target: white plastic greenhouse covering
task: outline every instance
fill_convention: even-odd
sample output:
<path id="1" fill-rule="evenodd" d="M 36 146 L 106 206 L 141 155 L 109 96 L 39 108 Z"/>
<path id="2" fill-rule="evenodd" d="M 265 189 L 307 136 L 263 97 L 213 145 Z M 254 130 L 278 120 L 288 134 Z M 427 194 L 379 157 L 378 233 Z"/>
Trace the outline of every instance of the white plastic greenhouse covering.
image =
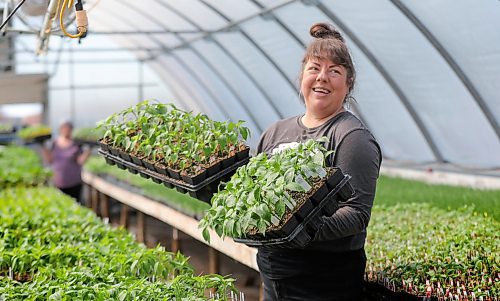
<path id="1" fill-rule="evenodd" d="M 298 98 L 298 75 L 304 48 L 310 40 L 308 29 L 314 22 L 325 21 L 332 23 L 344 34 L 354 59 L 358 74 L 355 92 L 356 102 L 349 108 L 364 121 L 380 142 L 385 158 L 402 162 L 426 163 L 433 162 L 448 163 L 466 167 L 493 169 L 500 167 L 500 0 L 447 0 L 425 1 L 395 0 L 183 0 L 93 0 L 84 2 L 85 6 L 96 5 L 89 15 L 90 30 L 87 39 L 92 39 L 92 31 L 116 32 L 109 36 L 122 46 L 130 48 L 137 59 L 144 62 L 157 74 L 172 93 L 181 108 L 205 113 L 215 119 L 246 120 L 253 134 L 251 144 L 255 145 L 261 133 L 274 121 L 303 112 L 304 108 Z"/>

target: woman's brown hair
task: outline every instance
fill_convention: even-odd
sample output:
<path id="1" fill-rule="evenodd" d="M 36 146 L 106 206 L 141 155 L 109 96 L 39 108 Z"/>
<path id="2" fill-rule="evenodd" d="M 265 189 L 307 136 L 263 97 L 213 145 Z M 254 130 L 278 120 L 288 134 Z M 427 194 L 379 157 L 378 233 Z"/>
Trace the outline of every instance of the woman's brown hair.
<path id="1" fill-rule="evenodd" d="M 350 53 L 341 34 L 331 25 L 326 23 L 316 23 L 311 26 L 310 31 L 310 35 L 315 39 L 307 46 L 302 62 L 300 77 L 300 81 L 302 81 L 304 67 L 310 59 L 329 59 L 334 63 L 342 66 L 346 68 L 347 74 L 346 79 L 349 90 L 347 97 L 353 91 L 356 74 Z"/>

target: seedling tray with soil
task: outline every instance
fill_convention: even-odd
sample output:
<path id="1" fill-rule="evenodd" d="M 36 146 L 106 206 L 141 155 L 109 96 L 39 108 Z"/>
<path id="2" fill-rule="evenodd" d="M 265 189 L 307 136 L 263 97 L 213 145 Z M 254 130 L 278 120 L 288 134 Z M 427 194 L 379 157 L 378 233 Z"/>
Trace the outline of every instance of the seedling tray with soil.
<path id="1" fill-rule="evenodd" d="M 103 156 L 108 164 L 117 166 L 122 169 L 126 169 L 135 174 L 140 174 L 142 177 L 150 179 L 157 183 L 162 183 L 167 187 L 171 188 L 175 187 L 179 192 L 188 193 L 193 197 L 206 202 L 209 202 L 214 192 L 216 192 L 221 181 L 225 180 L 232 175 L 237 168 L 247 163 L 249 159 L 248 157 L 236 162 L 224 169 L 220 170 L 214 174 L 195 184 L 189 183 L 183 180 L 182 178 L 176 179 L 165 174 L 158 172 L 157 170 L 138 165 L 131 160 L 128 161 L 118 155 L 113 155 L 111 152 L 101 149 L 97 152 Z"/>
<path id="2" fill-rule="evenodd" d="M 103 151 L 108 153 L 106 161 L 111 164 L 116 164 L 119 168 L 127 169 L 131 172 L 164 184 L 170 187 L 174 186 L 182 192 L 191 191 L 193 195 L 199 188 L 210 185 L 212 190 L 216 191 L 221 180 L 237 167 L 249 160 L 249 148 L 244 142 L 250 134 L 249 129 L 243 125 L 244 121 L 232 122 L 221 122 L 209 119 L 206 115 L 178 110 L 173 104 L 153 103 L 145 101 L 112 115 L 100 123 L 98 129 L 104 132 L 103 137 L 97 141 Z M 202 198 L 207 198 L 213 193 L 209 193 Z"/>
<path id="3" fill-rule="evenodd" d="M 321 218 L 328 212 L 332 214 L 337 210 L 340 201 L 346 200 L 342 196 L 352 195 L 353 190 L 348 182 L 351 176 L 347 175 L 343 175 L 339 168 L 334 171 L 328 179 L 315 191 L 319 191 L 326 187 L 327 193 L 315 206 L 309 207 L 309 211 L 306 211 L 305 218 L 301 218 L 304 213 L 300 209 L 304 207 L 304 204 L 314 204 L 312 196 L 294 213 L 285 219 L 286 220 L 279 229 L 268 232 L 264 235 L 251 235 L 241 238 L 234 238 L 234 241 L 245 244 L 252 247 L 265 247 L 267 246 L 275 248 L 299 248 L 303 247 L 310 241 L 321 222 Z"/>
<path id="4" fill-rule="evenodd" d="M 205 240 L 209 241 L 210 237 L 208 228 L 214 229 L 216 234 L 222 237 L 226 236 L 254 241 L 266 241 L 274 239 L 282 239 L 288 237 L 292 240 L 301 231 L 295 232 L 297 228 L 308 224 L 307 230 L 319 228 L 318 221 L 310 215 L 313 211 L 318 215 L 332 215 L 337 209 L 336 200 L 324 201 L 325 197 L 343 180 L 347 179 L 338 168 L 326 167 L 326 159 L 332 152 L 325 149 L 324 145 L 328 140 L 325 136 L 317 140 L 309 140 L 298 144 L 292 148 L 288 148 L 271 154 L 261 153 L 250 159 L 248 164 L 239 168 L 227 183 L 223 189 L 218 191 L 211 200 L 212 206 L 200 223 L 199 227 L 203 229 L 202 233 Z M 350 197 L 347 187 L 343 196 Z"/>

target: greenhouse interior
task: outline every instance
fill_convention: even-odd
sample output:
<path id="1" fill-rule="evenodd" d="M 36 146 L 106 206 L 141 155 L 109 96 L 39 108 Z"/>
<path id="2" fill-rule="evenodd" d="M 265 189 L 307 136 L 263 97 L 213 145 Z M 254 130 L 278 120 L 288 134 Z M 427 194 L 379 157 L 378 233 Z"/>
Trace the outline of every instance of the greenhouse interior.
<path id="1" fill-rule="evenodd" d="M 0 247 L 0 300 L 340 300 L 499 301 L 500 291 L 500 1 L 318 0 L 0 0 Z"/>

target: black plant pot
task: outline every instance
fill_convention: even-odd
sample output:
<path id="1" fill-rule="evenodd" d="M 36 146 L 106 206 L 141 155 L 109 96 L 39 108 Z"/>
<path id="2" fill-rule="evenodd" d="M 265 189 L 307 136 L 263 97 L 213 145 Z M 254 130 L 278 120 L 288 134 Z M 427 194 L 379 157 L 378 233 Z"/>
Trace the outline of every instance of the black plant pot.
<path id="1" fill-rule="evenodd" d="M 156 171 L 161 174 L 166 176 L 170 176 L 168 174 L 168 170 L 166 166 L 160 166 L 159 164 L 155 164 L 154 166 L 155 170 Z"/>
<path id="2" fill-rule="evenodd" d="M 344 177 L 344 176 L 340 170 L 339 169 L 335 169 L 333 174 L 328 177 L 327 181 L 327 185 L 329 190 L 333 189 L 341 182 Z"/>
<path id="3" fill-rule="evenodd" d="M 117 165 L 116 164 L 114 161 L 107 157 L 105 157 L 105 159 L 106 163 L 113 166 L 113 165 Z"/>
<path id="4" fill-rule="evenodd" d="M 140 176 L 146 179 L 149 179 L 151 177 L 149 175 L 143 172 L 139 172 Z"/>
<path id="5" fill-rule="evenodd" d="M 207 178 L 215 174 L 221 170 L 221 161 L 218 161 L 213 164 L 214 165 L 209 166 L 206 170 L 206 176 Z"/>
<path id="6" fill-rule="evenodd" d="M 126 152 L 122 150 L 119 150 L 119 154 L 120 158 L 124 159 L 126 161 L 131 162 L 131 158 L 129 154 Z"/>
<path id="7" fill-rule="evenodd" d="M 266 235 L 266 236 L 270 236 L 278 238 L 279 237 L 285 237 L 292 233 L 293 230 L 299 225 L 299 221 L 297 219 L 293 214 L 280 229 L 269 231 Z"/>
<path id="8" fill-rule="evenodd" d="M 337 202 L 332 200 L 324 200 L 324 202 L 326 202 L 323 207 L 322 210 L 324 216 L 331 216 L 337 211 L 339 207 Z"/>
<path id="9" fill-rule="evenodd" d="M 222 160 L 221 165 L 222 169 L 224 169 L 234 164 L 236 160 L 236 156 L 233 155 L 233 156 L 226 158 Z"/>
<path id="10" fill-rule="evenodd" d="M 206 179 L 206 171 L 203 171 L 198 174 L 192 177 L 186 174 L 182 174 L 181 176 L 183 181 L 191 185 L 197 185 Z"/>
<path id="11" fill-rule="evenodd" d="M 240 161 L 250 156 L 249 155 L 250 148 L 248 147 L 236 153 L 236 161 Z"/>
<path id="12" fill-rule="evenodd" d="M 119 157 L 119 151 L 118 149 L 113 147 L 109 147 L 109 149 L 112 155 Z"/>
<path id="13" fill-rule="evenodd" d="M 126 169 L 126 166 L 120 163 L 116 163 L 116 166 L 121 169 L 124 170 Z"/>
<path id="14" fill-rule="evenodd" d="M 127 167 L 127 170 L 132 173 L 135 174 L 139 173 L 138 172 L 137 170 L 131 167 Z"/>
<path id="15" fill-rule="evenodd" d="M 295 214 L 300 221 L 303 221 L 315 207 L 313 203 L 308 199 L 302 204 L 302 205 L 295 213 Z"/>
<path id="16" fill-rule="evenodd" d="M 99 139 L 101 140 L 97 140 L 99 141 L 97 142 L 101 149 L 106 152 L 109 152 L 109 148 L 108 144 L 104 143 L 102 139 Z"/>
<path id="17" fill-rule="evenodd" d="M 144 166 L 143 165 L 143 163 L 141 159 L 134 155 L 130 154 L 130 157 L 133 163 L 140 167 Z"/>
<path id="18" fill-rule="evenodd" d="M 153 163 L 149 161 L 145 160 L 143 160 L 144 167 L 145 167 L 150 170 L 155 171 L 155 167 Z"/>
<path id="19" fill-rule="evenodd" d="M 180 171 L 171 169 L 169 167 L 168 172 L 169 176 L 174 179 L 180 180 L 181 179 L 180 175 Z"/>
<path id="20" fill-rule="evenodd" d="M 161 184 L 162 182 L 163 181 L 157 178 L 154 177 L 150 179 L 154 180 L 152 181 L 158 184 Z"/>
<path id="21" fill-rule="evenodd" d="M 168 188 L 173 188 L 173 186 L 170 182 L 164 181 L 163 180 L 163 185 Z"/>
<path id="22" fill-rule="evenodd" d="M 187 189 L 177 186 L 175 187 L 178 192 L 182 193 L 186 193 L 188 191 L 186 190 Z"/>
<path id="23" fill-rule="evenodd" d="M 324 185 L 321 186 L 311 195 L 310 199 L 316 207 L 322 200 L 323 200 L 328 193 L 328 189 L 326 185 L 322 184 Z"/>

